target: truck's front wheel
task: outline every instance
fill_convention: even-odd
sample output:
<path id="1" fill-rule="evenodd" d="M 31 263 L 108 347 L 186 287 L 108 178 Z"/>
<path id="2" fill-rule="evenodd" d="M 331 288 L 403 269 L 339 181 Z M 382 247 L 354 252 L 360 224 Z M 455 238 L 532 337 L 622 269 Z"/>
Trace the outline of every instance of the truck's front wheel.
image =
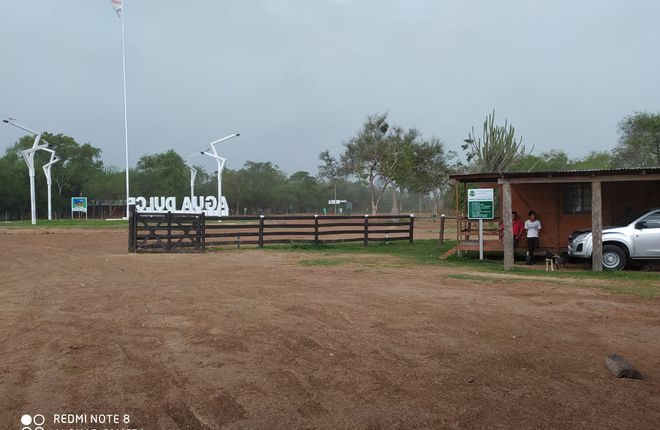
<path id="1" fill-rule="evenodd" d="M 622 270 L 625 266 L 627 261 L 627 257 L 625 252 L 619 247 L 615 245 L 604 245 L 602 255 L 603 265 L 604 269 L 609 270 Z"/>

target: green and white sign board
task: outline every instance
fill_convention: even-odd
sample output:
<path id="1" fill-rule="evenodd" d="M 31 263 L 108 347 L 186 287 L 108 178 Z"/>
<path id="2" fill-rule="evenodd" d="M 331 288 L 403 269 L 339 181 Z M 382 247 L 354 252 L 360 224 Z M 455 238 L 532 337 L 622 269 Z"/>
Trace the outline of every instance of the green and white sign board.
<path id="1" fill-rule="evenodd" d="M 87 213 L 87 198 L 85 197 L 72 197 L 71 200 L 71 207 L 72 213 L 75 212 L 82 212 Z"/>
<path id="2" fill-rule="evenodd" d="M 491 188 L 483 188 L 481 189 L 470 189 L 467 191 L 468 219 L 494 219 L 494 190 Z"/>

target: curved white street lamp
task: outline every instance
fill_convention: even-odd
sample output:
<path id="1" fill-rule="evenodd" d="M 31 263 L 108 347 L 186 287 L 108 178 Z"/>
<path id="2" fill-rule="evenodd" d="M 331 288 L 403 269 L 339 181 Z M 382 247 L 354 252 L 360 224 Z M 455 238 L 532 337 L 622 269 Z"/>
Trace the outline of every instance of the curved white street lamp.
<path id="1" fill-rule="evenodd" d="M 199 155 L 199 153 L 188 154 L 184 163 L 189 169 L 190 171 L 190 197 L 192 202 L 194 199 L 194 193 L 195 181 L 197 173 L 197 169 L 189 158 L 195 155 Z"/>
<path id="2" fill-rule="evenodd" d="M 228 214 L 228 209 L 226 201 L 222 195 L 222 172 L 226 163 L 226 159 L 220 156 L 217 151 L 215 145 L 230 139 L 240 136 L 240 133 L 235 133 L 214 141 L 210 143 L 210 153 L 209 150 L 201 151 L 201 154 L 206 155 L 216 160 L 218 169 L 217 170 L 218 196 L 218 214 L 221 216 Z"/>
<path id="3" fill-rule="evenodd" d="M 35 136 L 35 139 L 32 147 L 20 152 L 27 165 L 29 170 L 31 199 L 31 221 L 32 225 L 36 225 L 35 179 L 34 156 L 38 150 L 46 150 L 51 153 L 51 159 L 43 168 L 46 175 L 49 188 L 48 193 L 48 207 L 49 221 L 51 218 L 51 196 L 50 187 L 51 181 L 50 170 L 51 166 L 59 160 L 52 149 L 47 149 L 48 143 L 45 139 L 42 139 L 42 134 L 34 131 L 18 123 L 13 118 L 3 119 L 3 122 L 28 132 Z M 40 144 L 41 139 L 47 143 Z"/>
<path id="4" fill-rule="evenodd" d="M 52 203 L 51 190 L 52 186 L 51 173 L 51 167 L 60 160 L 55 154 L 54 150 L 47 148 L 42 148 L 51 154 L 49 162 L 42 166 L 44 172 L 46 176 L 48 191 L 48 220 L 52 220 Z"/>

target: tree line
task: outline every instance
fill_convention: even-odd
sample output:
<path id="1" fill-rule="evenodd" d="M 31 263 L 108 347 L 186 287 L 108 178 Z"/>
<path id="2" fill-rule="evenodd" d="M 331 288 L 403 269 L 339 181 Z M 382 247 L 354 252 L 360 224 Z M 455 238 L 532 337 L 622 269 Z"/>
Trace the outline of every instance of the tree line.
<path id="1" fill-rule="evenodd" d="M 484 122 L 481 136 L 475 136 L 474 128 L 462 146 L 468 162 L 464 170 L 472 172 L 539 171 L 593 169 L 660 167 L 660 113 L 638 112 L 623 118 L 618 124 L 619 143 L 610 151 L 592 151 L 587 156 L 572 158 L 564 151 L 555 149 L 535 155 L 523 145 L 521 137 L 516 138 L 514 128 L 506 122 L 503 126 L 495 124 L 495 112 L 493 111 Z"/>
<path id="2" fill-rule="evenodd" d="M 288 175 L 272 162 L 247 161 L 240 169 L 225 169 L 223 176 L 223 190 L 233 214 L 282 213 L 321 213 L 325 209 L 332 213 L 335 209 L 327 201 L 340 199 L 352 202 L 354 213 L 435 211 L 447 204 L 450 187 L 449 176 L 454 173 L 655 167 L 660 166 L 660 113 L 639 112 L 626 117 L 618 123 L 619 142 L 611 151 L 595 151 L 583 157 L 572 157 L 562 150 L 553 150 L 534 155 L 507 121 L 499 125 L 493 111 L 485 120 L 479 134 L 472 128 L 462 146 L 463 156 L 448 149 L 438 137 L 424 137 L 416 128 L 405 128 L 391 122 L 386 112 L 368 116 L 359 130 L 344 143 L 341 153 L 335 155 L 327 150 L 319 154 L 318 172 L 300 171 Z M 108 208 L 124 206 L 124 172 L 103 163 L 100 150 L 89 143 L 80 144 L 71 137 L 61 134 L 44 133 L 44 137 L 61 160 L 52 167 L 54 213 L 59 217 L 69 216 L 71 196 L 87 196 L 92 204 Z M 180 199 L 189 194 L 189 170 L 181 156 L 172 150 L 160 153 L 144 155 L 130 171 L 132 196 L 174 196 Z M 32 146 L 33 136 L 23 136 L 0 157 L 0 216 L 6 219 L 20 219 L 28 216 L 30 203 L 28 170 L 19 152 Z M 38 215 L 43 217 L 47 206 L 45 178 L 40 168 L 47 162 L 47 154 L 39 151 L 35 158 Z M 214 195 L 217 191 L 216 174 L 198 167 L 195 195 Z"/>
<path id="3" fill-rule="evenodd" d="M 304 170 L 288 175 L 273 163 L 248 161 L 239 169 L 225 169 L 223 173 L 223 192 L 227 199 L 232 214 L 295 213 L 334 213 L 335 207 L 327 203 L 336 193 L 342 199 L 353 203 L 353 213 L 363 213 L 368 206 L 368 187 L 358 180 L 345 177 L 331 182 Z M 61 160 L 52 167 L 52 202 L 54 217 L 59 218 L 70 216 L 70 198 L 74 196 L 87 196 L 90 208 L 96 206 L 98 216 L 121 215 L 125 202 L 125 171 L 104 165 L 101 159 L 101 150 L 88 143 L 80 144 L 70 137 L 60 134 L 43 133 L 44 137 Z M 179 201 L 190 194 L 190 171 L 183 158 L 172 149 L 161 153 L 144 155 L 129 172 L 132 196 L 174 196 Z M 33 136 L 24 136 L 7 150 L 0 160 L 0 218 L 7 220 L 28 218 L 30 210 L 30 196 L 28 170 L 19 152 L 32 146 Z M 35 158 L 38 217 L 46 217 L 47 199 L 45 175 L 41 174 L 41 168 L 48 160 L 48 154 L 38 151 Z M 196 166 L 195 195 L 217 195 L 216 172 L 209 172 L 200 166 Z M 410 211 L 418 211 L 420 202 L 417 197 L 409 196 L 405 202 Z M 428 199 L 422 198 L 422 209 L 427 210 Z"/>

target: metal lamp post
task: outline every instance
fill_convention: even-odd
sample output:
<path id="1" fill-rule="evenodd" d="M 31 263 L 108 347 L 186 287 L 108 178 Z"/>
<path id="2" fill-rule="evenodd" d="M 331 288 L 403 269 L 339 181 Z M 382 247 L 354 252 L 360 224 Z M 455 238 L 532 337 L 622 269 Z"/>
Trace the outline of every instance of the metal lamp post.
<path id="1" fill-rule="evenodd" d="M 42 139 L 42 134 L 34 131 L 18 123 L 13 118 L 2 120 L 6 123 L 28 132 L 34 135 L 35 139 L 32 147 L 20 152 L 27 165 L 29 170 L 31 199 L 31 222 L 34 226 L 36 223 L 36 202 L 35 179 L 34 156 L 38 150 L 47 148 L 48 144 L 44 139 L 45 144 L 39 144 Z M 51 161 L 44 166 L 44 171 L 46 174 L 49 187 L 49 196 L 48 200 L 49 210 L 49 218 L 51 220 L 50 167 L 59 160 L 55 156 L 53 150 L 48 150 L 51 154 Z"/>
<path id="2" fill-rule="evenodd" d="M 40 134 L 36 136 L 36 137 L 32 148 L 25 150 L 21 151 L 21 154 L 27 165 L 29 170 L 30 185 L 31 201 L 31 221 L 32 225 L 36 225 L 36 200 L 35 179 L 34 156 L 37 151 L 46 147 L 48 144 L 44 144 L 38 145 L 41 138 Z"/>
<path id="3" fill-rule="evenodd" d="M 49 162 L 42 167 L 44 172 L 46 176 L 48 191 L 48 220 L 52 220 L 52 205 L 51 190 L 52 186 L 51 173 L 51 167 L 60 160 L 55 154 L 55 151 L 51 149 L 47 148 L 42 148 L 51 154 Z"/>
<path id="4" fill-rule="evenodd" d="M 218 168 L 217 172 L 218 194 L 218 211 L 221 215 L 223 206 L 222 195 L 222 172 L 226 163 L 226 159 L 220 156 L 217 151 L 215 145 L 230 139 L 241 135 L 238 133 L 234 133 L 210 143 L 210 149 L 212 152 L 207 151 L 202 151 L 201 154 L 206 155 L 216 160 Z"/>
<path id="5" fill-rule="evenodd" d="M 194 189 L 197 170 L 192 163 L 189 160 L 184 163 L 189 169 L 190 171 L 190 195 L 192 201 L 194 198 Z"/>

